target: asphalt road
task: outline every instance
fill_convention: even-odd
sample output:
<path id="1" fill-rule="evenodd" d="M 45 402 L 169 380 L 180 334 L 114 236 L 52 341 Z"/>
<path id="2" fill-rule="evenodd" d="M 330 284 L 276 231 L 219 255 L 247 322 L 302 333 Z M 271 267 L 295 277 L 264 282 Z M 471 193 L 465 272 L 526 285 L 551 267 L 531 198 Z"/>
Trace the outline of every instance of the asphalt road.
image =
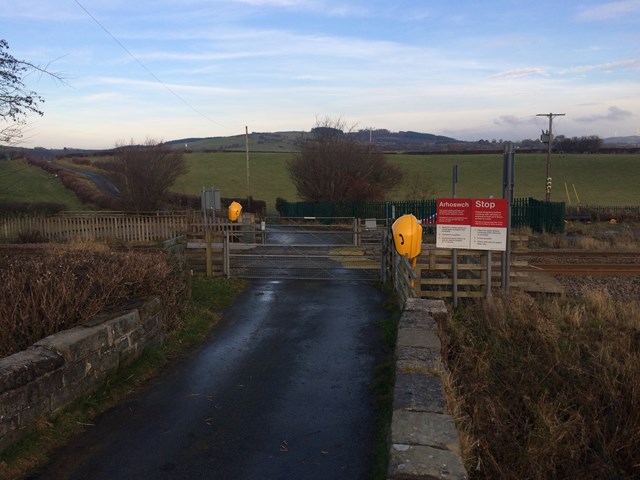
<path id="1" fill-rule="evenodd" d="M 90 429 L 57 455 L 43 471 L 29 478 L 50 479 L 305 479 L 370 479 L 372 470 L 375 413 L 370 389 L 374 366 L 381 352 L 378 329 L 373 325 L 387 314 L 381 307 L 382 295 L 375 287 L 361 282 L 265 281 L 255 282 L 226 313 L 205 344 L 171 367 L 137 396 L 119 407 L 102 415 Z"/>

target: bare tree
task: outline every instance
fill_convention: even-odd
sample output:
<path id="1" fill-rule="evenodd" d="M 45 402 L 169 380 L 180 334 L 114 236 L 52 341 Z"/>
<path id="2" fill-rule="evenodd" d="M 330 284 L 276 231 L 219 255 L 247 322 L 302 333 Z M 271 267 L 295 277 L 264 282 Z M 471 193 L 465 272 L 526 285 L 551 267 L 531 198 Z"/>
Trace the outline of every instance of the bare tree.
<path id="1" fill-rule="evenodd" d="M 313 128 L 310 136 L 302 141 L 301 150 L 287 164 L 289 175 L 297 190 L 299 197 L 307 201 L 328 201 L 383 200 L 387 192 L 402 180 L 402 170 L 387 162 L 382 151 L 378 148 L 369 144 L 359 142 L 354 135 L 350 135 L 352 129 L 345 131 L 345 124 L 340 120 L 325 119 Z"/>
<path id="2" fill-rule="evenodd" d="M 40 105 L 45 100 L 35 92 L 27 90 L 24 83 L 25 76 L 32 71 L 43 73 L 57 80 L 62 80 L 59 75 L 25 61 L 16 59 L 8 53 L 9 45 L 6 40 L 0 38 L 0 143 L 10 144 L 22 137 L 22 129 L 26 123 L 26 117 L 30 114 L 43 115 Z"/>
<path id="3" fill-rule="evenodd" d="M 411 174 L 411 177 L 407 180 L 406 187 L 408 198 L 412 200 L 428 200 L 436 197 L 436 190 L 433 184 L 429 179 L 425 179 L 421 173 Z"/>
<path id="4" fill-rule="evenodd" d="M 151 139 L 147 139 L 144 144 L 136 144 L 132 140 L 129 145 L 117 145 L 114 155 L 116 174 L 122 188 L 123 200 L 123 207 L 128 210 L 143 211 L 151 211 L 158 208 L 163 198 L 178 176 L 186 172 L 186 165 L 182 151 L 173 149 L 169 146 Z"/>

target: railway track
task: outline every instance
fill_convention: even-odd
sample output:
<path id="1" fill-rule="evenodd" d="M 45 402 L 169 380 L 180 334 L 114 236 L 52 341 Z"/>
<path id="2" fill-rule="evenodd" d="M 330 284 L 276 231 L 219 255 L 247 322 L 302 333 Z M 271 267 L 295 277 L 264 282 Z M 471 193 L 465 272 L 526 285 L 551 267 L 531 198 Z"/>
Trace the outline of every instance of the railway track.
<path id="1" fill-rule="evenodd" d="M 524 252 L 517 252 L 516 256 L 529 258 L 529 269 L 540 270 L 552 275 L 579 276 L 640 276 L 640 251 L 565 250 L 536 250 Z"/>
<path id="2" fill-rule="evenodd" d="M 640 264 L 611 264 L 595 263 L 567 264 L 556 263 L 552 264 L 538 264 L 530 265 L 531 268 L 541 270 L 552 275 L 587 276 L 640 276 Z"/>
<path id="3" fill-rule="evenodd" d="M 566 250 L 551 249 L 547 250 L 536 250 L 516 251 L 511 254 L 519 257 L 532 257 L 536 258 L 541 257 L 554 257 L 577 258 L 634 258 L 640 260 L 640 251 L 614 251 L 592 250 Z"/>

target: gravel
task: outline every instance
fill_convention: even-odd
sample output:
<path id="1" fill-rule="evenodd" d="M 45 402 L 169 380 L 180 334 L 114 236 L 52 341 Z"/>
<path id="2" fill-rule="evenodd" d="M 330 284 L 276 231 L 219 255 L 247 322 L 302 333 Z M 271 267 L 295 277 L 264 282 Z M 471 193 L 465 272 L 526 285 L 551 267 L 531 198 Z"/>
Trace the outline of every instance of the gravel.
<path id="1" fill-rule="evenodd" d="M 565 289 L 567 298 L 579 298 L 587 296 L 592 291 L 607 291 L 613 300 L 630 301 L 640 300 L 640 277 L 636 276 L 578 276 L 557 275 L 553 277 L 560 282 Z M 620 263 L 634 263 L 638 261 L 634 253 L 628 256 L 616 257 L 593 258 L 558 256 L 533 256 L 522 258 L 530 264 L 545 263 L 579 264 L 584 263 L 605 263 L 609 264 Z"/>
<path id="2" fill-rule="evenodd" d="M 607 291 L 612 299 L 624 301 L 635 301 L 640 300 L 640 277 L 634 276 L 612 276 L 602 277 L 580 276 L 554 276 L 564 287 L 568 298 L 581 298 L 587 296 L 590 292 L 597 291 Z"/>

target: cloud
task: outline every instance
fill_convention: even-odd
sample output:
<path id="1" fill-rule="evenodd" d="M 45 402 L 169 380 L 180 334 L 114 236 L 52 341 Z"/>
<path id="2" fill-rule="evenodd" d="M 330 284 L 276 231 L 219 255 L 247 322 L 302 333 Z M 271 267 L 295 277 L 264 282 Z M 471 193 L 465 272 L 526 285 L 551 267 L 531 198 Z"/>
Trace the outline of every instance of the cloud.
<path id="1" fill-rule="evenodd" d="M 587 65 L 579 66 L 574 68 L 573 71 L 578 72 L 585 72 L 597 70 L 608 72 L 623 70 L 640 69 L 640 60 L 635 59 L 631 60 L 625 60 L 614 62 L 609 62 L 601 64 Z"/>
<path id="2" fill-rule="evenodd" d="M 512 115 L 504 115 L 494 120 L 494 124 L 500 126 L 514 126 L 529 125 L 536 122 L 534 117 L 529 117 L 523 118 Z"/>
<path id="3" fill-rule="evenodd" d="M 640 69 L 640 60 L 634 59 L 587 65 L 581 65 L 569 68 L 560 69 L 554 70 L 542 67 L 528 67 L 501 72 L 490 76 L 494 79 L 515 79 L 529 77 L 549 77 L 557 75 L 565 75 L 578 74 L 597 71 L 606 72 L 611 72 L 629 70 L 635 70 Z"/>
<path id="4" fill-rule="evenodd" d="M 333 4 L 329 1 L 307 0 L 232 0 L 238 3 L 246 4 L 257 7 L 278 8 L 282 9 L 304 11 L 322 14 L 331 17 L 368 17 L 373 14 L 368 8 L 354 5 L 347 5 L 342 2 L 336 2 Z"/>
<path id="5" fill-rule="evenodd" d="M 240 3 L 243 3 L 255 6 L 271 7 L 284 8 L 307 8 L 314 4 L 310 2 L 305 0 L 239 0 L 234 0 Z"/>
<path id="6" fill-rule="evenodd" d="M 492 76 L 491 78 L 507 78 L 505 79 L 514 78 L 520 78 L 532 76 L 548 76 L 548 72 L 545 68 L 539 67 L 528 67 L 530 68 L 525 68 L 513 70 L 508 71 L 499 73 Z"/>
<path id="7" fill-rule="evenodd" d="M 577 19 L 583 21 L 600 21 L 614 19 L 629 15 L 635 12 L 640 12 L 640 0 L 624 0 L 622 1 L 611 2 L 596 6 L 584 9 L 577 14 Z"/>
<path id="8" fill-rule="evenodd" d="M 575 121 L 583 123 L 592 123 L 601 121 L 605 121 L 616 122 L 623 121 L 633 116 L 632 112 L 620 109 L 620 107 L 612 106 L 608 108 L 608 113 L 603 115 L 591 115 L 589 116 L 576 118 Z"/>

